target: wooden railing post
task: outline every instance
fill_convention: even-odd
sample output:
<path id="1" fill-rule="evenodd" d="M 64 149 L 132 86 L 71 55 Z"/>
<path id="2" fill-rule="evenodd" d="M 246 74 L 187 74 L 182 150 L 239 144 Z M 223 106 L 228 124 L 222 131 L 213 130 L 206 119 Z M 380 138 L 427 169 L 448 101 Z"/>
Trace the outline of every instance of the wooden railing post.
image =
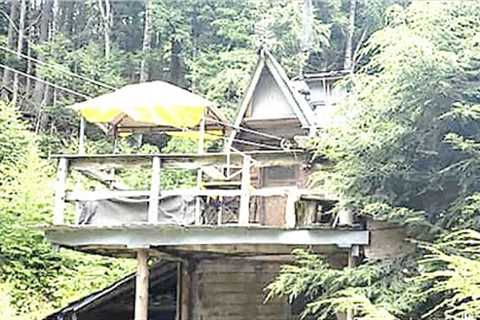
<path id="1" fill-rule="evenodd" d="M 64 224 L 65 199 L 66 191 L 66 184 L 68 172 L 68 160 L 65 158 L 60 158 L 59 161 L 56 181 L 55 192 L 54 204 L 53 217 L 53 224 L 57 225 Z"/>
<path id="2" fill-rule="evenodd" d="M 201 225 L 202 223 L 202 214 L 201 201 L 200 196 L 197 195 L 195 198 L 195 225 Z M 198 168 L 196 186 L 198 191 L 200 191 L 202 186 L 202 179 L 203 173 L 202 168 Z"/>
<path id="3" fill-rule="evenodd" d="M 149 203 L 148 211 L 148 215 L 147 219 L 148 223 L 158 223 L 158 211 L 160 192 L 160 181 L 161 161 L 160 157 L 154 156 L 152 160 L 152 172 Z"/>
<path id="4" fill-rule="evenodd" d="M 80 120 L 79 139 L 79 151 L 78 149 L 80 155 L 84 155 L 85 153 L 85 121 L 84 117 L 80 115 Z"/>
<path id="5" fill-rule="evenodd" d="M 288 192 L 287 197 L 286 203 L 285 218 L 286 227 L 289 228 L 294 228 L 296 225 L 296 217 L 295 204 L 298 199 L 298 193 L 293 190 L 292 190 Z"/>
<path id="6" fill-rule="evenodd" d="M 137 251 L 137 267 L 136 278 L 135 297 L 135 301 L 134 320 L 148 320 L 148 298 L 149 280 L 148 257 L 148 253 L 146 249 L 141 249 Z"/>
<path id="7" fill-rule="evenodd" d="M 240 209 L 239 216 L 239 225 L 249 225 L 250 208 L 249 207 L 250 199 L 251 177 L 250 173 L 251 161 L 251 157 L 245 156 L 243 160 L 242 170 L 241 187 Z"/>

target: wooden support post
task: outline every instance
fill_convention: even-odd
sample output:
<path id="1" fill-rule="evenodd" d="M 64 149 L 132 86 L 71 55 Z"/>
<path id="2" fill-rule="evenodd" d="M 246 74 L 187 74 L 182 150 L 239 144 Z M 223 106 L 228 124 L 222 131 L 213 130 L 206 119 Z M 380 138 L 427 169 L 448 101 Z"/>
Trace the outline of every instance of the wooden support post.
<path id="1" fill-rule="evenodd" d="M 80 116 L 80 120 L 79 139 L 79 153 L 80 155 L 84 155 L 85 153 L 85 120 L 83 116 Z"/>
<path id="2" fill-rule="evenodd" d="M 249 207 L 250 199 L 251 177 L 250 173 L 251 161 L 251 157 L 245 156 L 243 160 L 241 186 L 240 210 L 239 215 L 239 225 L 248 225 L 249 223 L 250 208 Z"/>
<path id="3" fill-rule="evenodd" d="M 145 249 L 141 249 L 137 251 L 137 269 L 136 278 L 135 297 L 135 301 L 134 320 L 148 320 L 148 295 L 149 281 L 148 258 L 148 254 Z"/>
<path id="4" fill-rule="evenodd" d="M 359 247 L 354 245 L 351 248 L 348 252 L 348 258 L 347 265 L 350 269 L 351 268 L 355 267 L 355 259 L 358 254 Z M 354 310 L 351 308 L 347 310 L 346 319 L 347 320 L 353 320 L 354 318 Z"/>
<path id="5" fill-rule="evenodd" d="M 68 160 L 65 158 L 60 158 L 58 167 L 56 184 L 55 189 L 55 195 L 53 217 L 53 224 L 57 225 L 64 224 L 65 199 L 66 191 L 66 184 L 68 172 Z"/>
<path id="6" fill-rule="evenodd" d="M 150 195 L 148 213 L 148 217 L 147 219 L 148 223 L 158 223 L 158 211 L 160 192 L 160 182 L 161 160 L 159 157 L 153 157 L 152 162 L 152 173 L 150 191 Z"/>
<path id="7" fill-rule="evenodd" d="M 180 313 L 179 320 L 190 320 L 190 314 L 192 299 L 192 289 L 191 291 L 192 283 L 192 274 L 193 270 L 188 260 L 181 263 L 181 273 L 177 276 L 179 276 L 179 282 L 181 283 L 180 288 L 180 299 L 177 303 L 179 304 L 180 308 Z"/>

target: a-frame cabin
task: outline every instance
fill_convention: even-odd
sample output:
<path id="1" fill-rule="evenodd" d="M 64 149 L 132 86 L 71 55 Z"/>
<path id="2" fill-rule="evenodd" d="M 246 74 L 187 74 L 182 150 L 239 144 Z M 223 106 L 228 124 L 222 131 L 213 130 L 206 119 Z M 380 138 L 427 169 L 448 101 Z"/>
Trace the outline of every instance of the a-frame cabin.
<path id="1" fill-rule="evenodd" d="M 269 51 L 261 49 L 259 53 L 259 57 L 254 72 L 243 99 L 234 126 L 236 130 L 231 133 L 227 148 L 232 147 L 241 150 L 273 149 L 287 146 L 295 136 L 305 136 L 314 132 L 317 127 L 315 115 L 305 96 L 295 87 L 295 83 L 289 80 L 285 71 Z M 253 141 L 258 144 L 243 143 Z"/>

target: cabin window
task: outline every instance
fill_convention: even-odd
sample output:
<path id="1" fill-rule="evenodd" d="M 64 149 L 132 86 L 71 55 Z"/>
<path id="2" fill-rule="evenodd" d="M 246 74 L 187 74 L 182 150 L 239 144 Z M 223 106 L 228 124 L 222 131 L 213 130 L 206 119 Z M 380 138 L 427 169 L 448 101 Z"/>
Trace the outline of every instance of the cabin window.
<path id="1" fill-rule="evenodd" d="M 264 186 L 268 187 L 271 186 L 283 186 L 296 185 L 297 175 L 297 166 L 273 166 L 264 168 Z"/>

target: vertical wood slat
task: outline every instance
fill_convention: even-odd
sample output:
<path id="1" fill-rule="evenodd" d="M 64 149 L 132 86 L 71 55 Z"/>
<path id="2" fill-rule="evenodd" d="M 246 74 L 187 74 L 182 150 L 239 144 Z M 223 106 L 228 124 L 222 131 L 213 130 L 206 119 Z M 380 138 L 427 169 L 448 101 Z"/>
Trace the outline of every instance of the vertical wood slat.
<path id="1" fill-rule="evenodd" d="M 148 257 L 148 253 L 146 249 L 141 249 L 137 251 L 137 267 L 136 278 L 135 297 L 135 301 L 134 320 L 148 320 L 148 296 L 149 280 Z"/>
<path id="2" fill-rule="evenodd" d="M 160 157 L 155 156 L 152 160 L 152 173 L 150 191 L 150 195 L 148 211 L 148 215 L 147 219 L 148 223 L 158 223 L 158 211 L 160 192 L 160 181 L 161 161 Z"/>
<path id="3" fill-rule="evenodd" d="M 64 224 L 65 199 L 66 191 L 66 186 L 68 171 L 68 160 L 65 158 L 60 158 L 58 167 L 55 190 L 54 206 L 53 217 L 53 224 L 57 225 Z"/>
<path id="4" fill-rule="evenodd" d="M 251 161 L 251 157 L 245 156 L 243 160 L 242 170 L 241 187 L 240 209 L 239 216 L 239 225 L 248 225 L 249 221 L 250 209 L 249 210 L 250 196 L 251 175 L 250 173 Z"/>
<path id="5" fill-rule="evenodd" d="M 295 228 L 296 224 L 296 219 L 295 204 L 297 200 L 297 193 L 293 191 L 292 191 L 288 193 L 287 197 L 285 215 L 285 219 L 286 227 L 289 228 Z"/>
<path id="6" fill-rule="evenodd" d="M 201 225 L 202 223 L 201 214 L 202 216 L 201 208 L 201 204 L 200 197 L 198 196 L 196 196 L 195 201 L 195 225 Z M 201 168 L 199 168 L 197 172 L 197 177 L 196 186 L 198 190 L 200 190 L 202 185 L 202 177 L 203 173 Z"/>

